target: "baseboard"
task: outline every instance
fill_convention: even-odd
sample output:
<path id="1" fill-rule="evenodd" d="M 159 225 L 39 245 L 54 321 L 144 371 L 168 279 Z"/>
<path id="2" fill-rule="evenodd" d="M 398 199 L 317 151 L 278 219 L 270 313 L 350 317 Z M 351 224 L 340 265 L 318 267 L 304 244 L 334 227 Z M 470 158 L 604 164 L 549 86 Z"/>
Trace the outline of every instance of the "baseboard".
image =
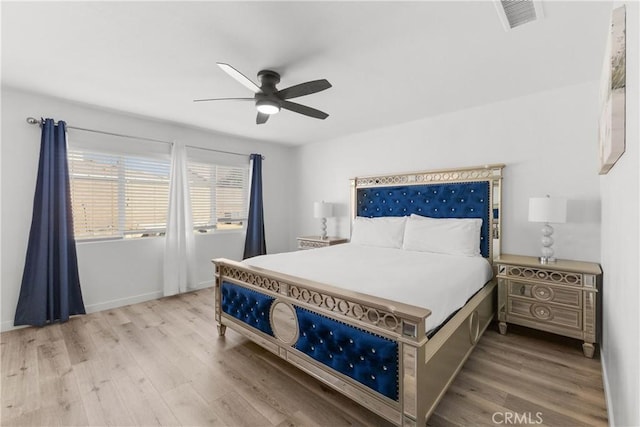
<path id="1" fill-rule="evenodd" d="M 13 324 L 14 320 L 5 320 L 7 321 L 3 321 L 0 325 L 0 332 L 4 332 L 16 329 L 20 329 L 23 328 L 28 327 L 28 325 L 14 326 Z"/>
<path id="2" fill-rule="evenodd" d="M 161 298 L 163 294 L 162 290 L 149 293 L 118 299 L 108 301 L 95 304 L 87 305 L 85 307 L 87 314 L 110 309 L 124 306 Z"/>
<path id="3" fill-rule="evenodd" d="M 607 366 L 605 362 L 605 356 L 601 345 L 600 347 L 600 355 L 602 370 L 603 384 L 606 406 L 607 410 L 608 422 L 610 427 L 615 427 L 613 408 L 611 400 L 611 396 L 609 390 L 609 384 L 607 372 Z"/>
<path id="4" fill-rule="evenodd" d="M 215 280 L 207 280 L 209 281 L 204 281 L 199 283 L 197 286 L 189 290 L 198 290 L 206 288 L 213 287 L 215 284 Z"/>
<path id="5" fill-rule="evenodd" d="M 162 290 L 140 295 L 91 305 L 85 307 L 88 314 L 89 313 L 96 312 L 138 303 L 161 298 L 164 296 Z M 198 290 L 210 287 L 215 284 L 215 280 L 208 280 L 197 284 L 196 286 L 186 292 Z"/>
<path id="6" fill-rule="evenodd" d="M 163 297 L 163 291 L 156 291 L 148 293 L 99 303 L 84 306 L 87 314 L 106 310 L 143 302 L 156 299 Z M 29 326 L 13 326 L 13 320 L 7 320 L 0 323 L 0 331 L 3 332 L 21 328 Z M 207 280 L 199 283 L 188 291 L 196 291 L 214 286 L 215 282 L 214 280 Z"/>
<path id="7" fill-rule="evenodd" d="M 118 299 L 112 300 L 95 304 L 85 305 L 85 309 L 87 314 L 124 306 L 161 298 L 163 295 L 162 291 L 157 291 L 149 293 Z M 3 332 L 28 326 L 14 326 L 12 320 L 2 321 L 1 328 L 2 333 Z"/>

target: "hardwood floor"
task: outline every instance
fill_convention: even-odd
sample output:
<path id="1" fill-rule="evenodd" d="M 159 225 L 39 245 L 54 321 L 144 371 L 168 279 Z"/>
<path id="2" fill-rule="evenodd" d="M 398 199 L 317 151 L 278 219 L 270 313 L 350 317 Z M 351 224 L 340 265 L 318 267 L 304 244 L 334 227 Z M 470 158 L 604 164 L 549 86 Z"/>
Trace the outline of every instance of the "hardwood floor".
<path id="1" fill-rule="evenodd" d="M 28 328 L 1 333 L 1 426 L 98 425 L 164 425 L 295 426 L 390 425 L 385 421 L 230 330 L 224 338 L 218 338 L 213 318 L 212 288 L 195 292 L 73 318 L 69 322 L 41 328 Z M 510 326 L 508 335 L 500 336 L 494 326 L 486 333 L 428 422 L 430 426 L 507 425 L 522 424 L 560 426 L 607 425 L 607 418 L 599 359 L 584 359 L 579 342 Z"/>

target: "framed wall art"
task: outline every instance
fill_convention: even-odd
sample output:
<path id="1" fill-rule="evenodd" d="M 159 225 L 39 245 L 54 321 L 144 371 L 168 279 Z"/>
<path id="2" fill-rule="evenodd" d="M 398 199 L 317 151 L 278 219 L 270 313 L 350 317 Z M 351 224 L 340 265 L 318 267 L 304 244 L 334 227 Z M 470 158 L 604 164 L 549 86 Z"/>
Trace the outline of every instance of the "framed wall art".
<path id="1" fill-rule="evenodd" d="M 626 76 L 626 11 L 624 6 L 613 9 L 612 13 L 603 69 L 600 94 L 601 110 L 599 125 L 599 146 L 600 174 L 607 174 L 625 151 L 625 128 Z"/>

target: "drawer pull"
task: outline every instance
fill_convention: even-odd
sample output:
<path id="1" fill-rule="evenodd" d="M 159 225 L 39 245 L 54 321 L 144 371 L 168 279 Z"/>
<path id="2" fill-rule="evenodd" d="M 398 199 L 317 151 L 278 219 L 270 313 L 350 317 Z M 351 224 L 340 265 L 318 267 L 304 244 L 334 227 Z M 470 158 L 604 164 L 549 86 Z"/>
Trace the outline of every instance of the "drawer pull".
<path id="1" fill-rule="evenodd" d="M 553 289 L 549 287 L 540 285 L 535 285 L 532 289 L 532 293 L 535 298 L 539 300 L 546 301 L 553 300 L 555 295 Z"/>
<path id="2" fill-rule="evenodd" d="M 537 304 L 533 304 L 530 309 L 531 314 L 538 319 L 543 320 L 549 320 L 553 319 L 553 315 L 551 309 L 548 307 L 544 305 Z"/>

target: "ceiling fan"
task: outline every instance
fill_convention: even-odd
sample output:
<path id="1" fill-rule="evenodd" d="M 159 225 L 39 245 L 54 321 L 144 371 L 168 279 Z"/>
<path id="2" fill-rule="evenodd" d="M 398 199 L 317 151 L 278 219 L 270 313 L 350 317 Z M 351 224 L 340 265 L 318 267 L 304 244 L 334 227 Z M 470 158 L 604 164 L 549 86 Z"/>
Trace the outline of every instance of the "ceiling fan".
<path id="1" fill-rule="evenodd" d="M 256 124 L 264 124 L 268 119 L 270 115 L 275 114 L 284 109 L 318 119 L 325 119 L 330 115 L 319 110 L 303 105 L 289 101 L 289 99 L 320 92 L 333 86 L 325 79 L 310 81 L 279 90 L 275 87 L 280 81 L 280 76 L 277 72 L 269 70 L 258 71 L 258 78 L 262 84 L 259 86 L 230 65 L 225 63 L 216 63 L 220 68 L 254 93 L 254 98 L 219 98 L 197 99 L 193 102 L 228 100 L 254 101 L 258 111 L 256 119 Z"/>

